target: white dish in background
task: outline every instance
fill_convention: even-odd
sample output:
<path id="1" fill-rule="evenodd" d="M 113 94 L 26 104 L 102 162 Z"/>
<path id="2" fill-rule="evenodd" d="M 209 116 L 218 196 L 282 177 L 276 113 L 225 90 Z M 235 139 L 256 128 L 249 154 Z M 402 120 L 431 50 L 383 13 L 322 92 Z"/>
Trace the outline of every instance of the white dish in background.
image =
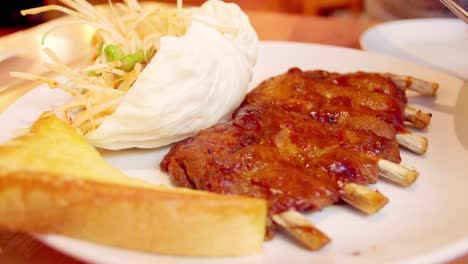
<path id="1" fill-rule="evenodd" d="M 437 98 L 409 95 L 409 103 L 433 112 L 433 119 L 429 129 L 420 132 L 430 139 L 430 148 L 424 156 L 417 156 L 402 150 L 403 163 L 414 165 L 422 174 L 412 187 L 405 189 L 380 180 L 374 187 L 385 194 L 391 200 L 378 214 L 366 216 L 346 206 L 333 206 L 307 216 L 311 221 L 332 238 L 331 244 L 316 253 L 308 251 L 279 234 L 271 241 L 265 242 L 263 255 L 234 258 L 186 258 L 143 253 L 104 246 L 55 235 L 36 235 L 40 240 L 48 245 L 77 258 L 94 263 L 175 263 L 185 264 L 202 263 L 340 263 L 371 263 L 394 262 L 415 263 L 440 262 L 468 252 L 468 200 L 466 166 L 468 162 L 468 123 L 465 119 L 468 114 L 468 84 L 458 79 L 425 67 L 374 53 L 327 46 L 281 42 L 261 42 L 259 49 L 259 57 L 252 86 L 271 76 L 285 72 L 288 68 L 296 66 L 305 69 L 321 69 L 343 72 L 360 70 L 404 74 L 439 82 L 441 86 Z M 40 86 L 17 101 L 0 116 L 0 143 L 13 135 L 17 128 L 25 127 L 32 123 L 42 112 L 67 99 L 62 92 Z M 152 150 L 131 150 L 115 152 L 101 151 L 105 158 L 131 176 L 156 182 L 169 183 L 168 178 L 156 169 L 159 162 L 168 148 Z"/>
<path id="2" fill-rule="evenodd" d="M 439 18 L 429 18 L 427 19 L 417 19 L 399 20 L 380 24 L 369 29 L 362 34 L 360 39 L 361 47 L 365 50 L 374 51 L 394 56 L 430 66 L 436 69 L 445 71 L 468 81 L 468 25 L 461 20 L 457 19 Z"/>

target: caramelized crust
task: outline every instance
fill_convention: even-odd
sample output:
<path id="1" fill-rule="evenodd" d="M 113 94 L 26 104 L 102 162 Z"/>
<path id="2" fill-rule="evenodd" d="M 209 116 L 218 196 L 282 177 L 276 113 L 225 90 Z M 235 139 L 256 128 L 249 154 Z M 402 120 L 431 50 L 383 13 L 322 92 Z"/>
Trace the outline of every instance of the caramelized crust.
<path id="1" fill-rule="evenodd" d="M 300 212 L 318 210 L 341 199 L 347 183 L 364 185 L 375 183 L 378 177 L 378 160 L 384 159 L 397 163 L 401 160 L 396 136 L 398 132 L 405 131 L 403 125 L 403 112 L 407 101 L 403 92 L 390 80 L 377 74 L 356 73 L 344 75 L 319 71 L 304 72 L 295 68 L 282 75 L 266 80 L 250 93 L 233 116 L 232 120 L 201 131 L 197 135 L 174 146 L 161 163 L 161 168 L 169 173 L 176 185 L 226 194 L 236 194 L 264 198 L 268 201 L 270 216 L 293 209 Z"/>

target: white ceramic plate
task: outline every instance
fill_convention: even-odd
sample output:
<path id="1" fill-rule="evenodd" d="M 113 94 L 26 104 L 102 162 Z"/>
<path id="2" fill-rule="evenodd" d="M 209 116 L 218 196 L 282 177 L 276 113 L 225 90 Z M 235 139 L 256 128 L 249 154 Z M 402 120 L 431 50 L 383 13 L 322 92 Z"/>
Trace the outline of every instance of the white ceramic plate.
<path id="1" fill-rule="evenodd" d="M 2 62 L 16 55 L 18 53 L 15 51 L 3 51 L 1 52 L 0 53 L 0 62 Z"/>
<path id="2" fill-rule="evenodd" d="M 412 19 L 395 21 L 381 24 L 371 28 L 362 34 L 360 41 L 362 49 L 379 52 L 431 66 L 436 69 L 442 70 L 455 75 L 468 81 L 468 26 L 463 21 L 456 19 L 433 18 L 431 19 Z"/>
<path id="3" fill-rule="evenodd" d="M 41 241 L 59 250 L 83 260 L 95 263 L 228 263 L 336 263 L 429 262 L 436 262 L 452 258 L 468 252 L 468 200 L 466 166 L 468 162 L 468 122 L 464 122 L 468 112 L 468 85 L 459 79 L 421 66 L 373 53 L 327 46 L 279 42 L 262 42 L 259 48 L 260 53 L 252 84 L 253 86 L 265 78 L 285 72 L 290 67 L 296 66 L 306 69 L 321 69 L 344 72 L 361 70 L 405 74 L 439 82 L 441 87 L 437 98 L 420 97 L 415 95 L 408 96 L 410 103 L 434 113 L 431 125 L 426 131 L 418 132 L 427 136 L 430 141 L 430 148 L 422 158 L 402 150 L 403 162 L 416 166 L 422 175 L 411 188 L 404 189 L 383 181 L 374 186 L 390 198 L 390 202 L 377 215 L 367 216 L 345 206 L 333 206 L 309 215 L 310 220 L 333 239 L 332 243 L 319 252 L 309 252 L 280 234 L 271 241 L 265 242 L 263 255 L 249 257 L 208 259 L 204 258 L 183 258 L 142 253 L 103 246 L 55 235 L 37 235 Z M 28 126 L 44 111 L 68 98 L 62 92 L 41 86 L 20 99 L 0 116 L 0 143 L 12 136 L 17 128 Z M 115 152 L 101 151 L 104 157 L 130 175 L 154 182 L 168 183 L 168 177 L 157 170 L 159 161 L 168 149 L 153 150 L 134 150 Z"/>

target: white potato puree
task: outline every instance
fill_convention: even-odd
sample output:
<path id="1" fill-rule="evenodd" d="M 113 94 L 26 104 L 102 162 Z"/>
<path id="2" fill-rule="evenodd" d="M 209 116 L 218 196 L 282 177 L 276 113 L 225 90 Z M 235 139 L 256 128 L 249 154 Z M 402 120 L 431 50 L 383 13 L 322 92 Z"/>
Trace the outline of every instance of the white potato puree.
<path id="1" fill-rule="evenodd" d="M 246 95 L 256 59 L 258 38 L 247 17 L 237 5 L 225 3 L 221 1 L 209 1 L 194 11 L 193 20 L 185 35 L 178 37 L 167 36 L 161 38 L 160 49 L 143 71 L 114 113 L 106 118 L 98 128 L 85 136 L 93 146 L 114 150 L 134 147 L 141 148 L 154 148 L 167 145 L 193 135 L 198 131 L 213 125 L 221 120 L 230 116 Z"/>

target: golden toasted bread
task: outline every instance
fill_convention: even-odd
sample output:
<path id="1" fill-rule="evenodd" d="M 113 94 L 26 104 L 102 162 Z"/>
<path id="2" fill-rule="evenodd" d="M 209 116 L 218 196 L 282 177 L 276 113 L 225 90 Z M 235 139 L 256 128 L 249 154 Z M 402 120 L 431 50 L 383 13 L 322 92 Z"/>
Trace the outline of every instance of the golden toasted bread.
<path id="1" fill-rule="evenodd" d="M 234 196 L 226 196 L 192 190 L 157 187 L 128 177 L 101 158 L 98 152 L 70 127 L 55 116 L 40 117 L 26 135 L 14 139 L 0 147 L 0 227 L 28 232 L 55 233 L 113 246 L 164 254 L 192 256 L 218 256 L 254 254 L 261 251 L 264 235 L 266 216 L 266 204 L 264 200 Z"/>

